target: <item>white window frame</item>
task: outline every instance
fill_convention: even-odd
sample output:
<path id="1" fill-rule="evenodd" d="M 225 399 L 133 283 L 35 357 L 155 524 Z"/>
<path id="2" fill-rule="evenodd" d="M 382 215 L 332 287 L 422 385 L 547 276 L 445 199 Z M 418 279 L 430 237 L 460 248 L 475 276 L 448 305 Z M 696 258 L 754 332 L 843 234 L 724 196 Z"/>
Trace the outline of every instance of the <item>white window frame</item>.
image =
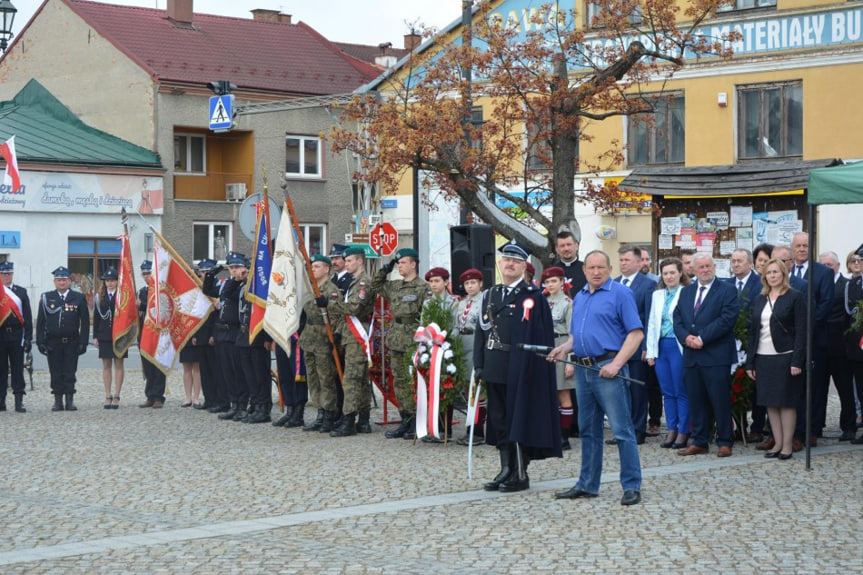
<path id="1" fill-rule="evenodd" d="M 311 249 L 311 232 L 313 228 L 317 228 L 320 230 L 321 244 L 320 253 L 326 255 L 327 251 L 328 241 L 327 224 L 311 223 L 302 224 L 301 222 L 300 227 L 302 231 L 304 243 L 309 256 L 313 256 L 316 252 Z"/>
<path id="2" fill-rule="evenodd" d="M 178 132 L 174 134 L 174 138 L 184 138 L 186 141 L 186 166 L 192 166 L 192 151 L 191 140 L 196 138 L 202 140 L 202 157 L 201 159 L 202 171 L 185 171 L 177 169 L 177 157 L 174 158 L 174 174 L 185 176 L 206 176 L 207 170 L 207 138 L 205 134 L 195 133 L 188 133 Z"/>
<path id="3" fill-rule="evenodd" d="M 761 9 L 770 8 L 777 9 L 777 0 L 735 0 L 734 5 L 725 5 L 717 9 L 718 13 L 742 10 Z"/>
<path id="4" fill-rule="evenodd" d="M 233 245 L 234 227 L 233 222 L 227 221 L 196 221 L 192 223 L 193 229 L 193 244 L 192 248 L 194 256 L 195 244 L 195 231 L 198 226 L 208 226 L 208 241 L 207 259 L 215 259 L 215 248 L 214 244 L 216 227 L 226 227 L 228 232 L 226 240 L 225 250 L 225 254 L 233 250 Z M 217 259 L 218 263 L 225 263 L 225 258 Z M 195 258 L 194 263 L 196 264 L 201 260 Z"/>
<path id="5" fill-rule="evenodd" d="M 321 138 L 317 137 L 289 134 L 286 134 L 285 138 L 286 154 L 286 165 L 285 174 L 287 179 L 323 179 L 323 142 Z M 299 148 L 299 162 L 300 172 L 287 172 L 287 144 L 288 140 L 299 140 L 300 143 Z M 316 143 L 317 152 L 316 163 L 318 170 L 316 173 L 305 173 L 305 152 L 306 154 L 305 144 L 308 140 Z"/>

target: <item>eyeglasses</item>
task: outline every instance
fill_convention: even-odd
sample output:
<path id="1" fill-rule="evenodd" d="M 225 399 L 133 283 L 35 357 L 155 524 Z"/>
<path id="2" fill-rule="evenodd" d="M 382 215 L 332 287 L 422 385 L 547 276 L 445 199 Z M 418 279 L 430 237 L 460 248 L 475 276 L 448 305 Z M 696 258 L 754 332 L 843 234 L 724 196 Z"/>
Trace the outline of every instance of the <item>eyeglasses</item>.
<path id="1" fill-rule="evenodd" d="M 850 258 L 848 261 L 849 263 L 854 264 L 863 262 L 863 258 L 856 257 L 854 258 Z"/>

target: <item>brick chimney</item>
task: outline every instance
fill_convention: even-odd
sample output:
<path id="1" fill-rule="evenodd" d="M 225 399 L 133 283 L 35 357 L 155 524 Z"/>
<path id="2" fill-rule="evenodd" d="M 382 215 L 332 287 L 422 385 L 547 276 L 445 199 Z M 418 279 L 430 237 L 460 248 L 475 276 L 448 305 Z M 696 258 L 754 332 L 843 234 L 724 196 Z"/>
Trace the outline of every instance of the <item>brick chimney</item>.
<path id="1" fill-rule="evenodd" d="M 277 10 L 261 9 L 255 9 L 250 12 L 252 12 L 254 21 L 260 21 L 276 23 L 292 24 L 292 14 L 284 14 Z"/>
<path id="2" fill-rule="evenodd" d="M 412 51 L 420 45 L 422 41 L 422 36 L 414 32 L 404 35 L 404 49 Z"/>
<path id="3" fill-rule="evenodd" d="M 191 23 L 193 19 L 193 0 L 167 0 L 167 16 L 172 20 L 179 22 Z"/>

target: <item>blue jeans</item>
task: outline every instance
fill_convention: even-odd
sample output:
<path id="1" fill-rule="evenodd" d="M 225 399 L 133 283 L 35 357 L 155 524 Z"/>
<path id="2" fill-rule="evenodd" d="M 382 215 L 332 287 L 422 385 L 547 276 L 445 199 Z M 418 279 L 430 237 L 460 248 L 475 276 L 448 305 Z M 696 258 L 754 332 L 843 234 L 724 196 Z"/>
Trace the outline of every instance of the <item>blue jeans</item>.
<path id="1" fill-rule="evenodd" d="M 669 431 L 676 431 L 680 434 L 690 434 L 689 402 L 683 382 L 683 374 L 682 357 L 675 337 L 660 338 L 659 343 L 658 356 L 655 361 L 655 367 L 657 376 L 664 399 L 667 426 Z"/>
<path id="2" fill-rule="evenodd" d="M 621 464 L 620 479 L 623 490 L 641 490 L 641 469 L 635 433 L 632 422 L 629 383 L 618 378 L 603 378 L 595 371 L 582 367 L 576 367 L 577 382 L 576 389 L 579 413 L 579 428 L 582 451 L 582 463 L 580 475 L 576 487 L 593 495 L 599 492 L 602 468 L 604 439 L 603 428 L 604 415 L 607 415 L 618 448 Z M 628 377 L 628 370 L 625 365 L 618 374 Z"/>

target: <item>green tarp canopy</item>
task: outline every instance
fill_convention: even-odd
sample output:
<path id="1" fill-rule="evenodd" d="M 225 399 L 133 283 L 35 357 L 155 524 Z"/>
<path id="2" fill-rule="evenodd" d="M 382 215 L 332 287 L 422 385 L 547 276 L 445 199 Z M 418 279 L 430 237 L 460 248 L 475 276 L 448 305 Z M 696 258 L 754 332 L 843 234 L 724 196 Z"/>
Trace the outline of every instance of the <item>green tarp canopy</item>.
<path id="1" fill-rule="evenodd" d="M 824 168 L 813 169 L 809 172 L 808 195 L 808 203 L 812 205 L 831 204 L 844 204 L 863 203 L 863 161 L 857 163 Z"/>

